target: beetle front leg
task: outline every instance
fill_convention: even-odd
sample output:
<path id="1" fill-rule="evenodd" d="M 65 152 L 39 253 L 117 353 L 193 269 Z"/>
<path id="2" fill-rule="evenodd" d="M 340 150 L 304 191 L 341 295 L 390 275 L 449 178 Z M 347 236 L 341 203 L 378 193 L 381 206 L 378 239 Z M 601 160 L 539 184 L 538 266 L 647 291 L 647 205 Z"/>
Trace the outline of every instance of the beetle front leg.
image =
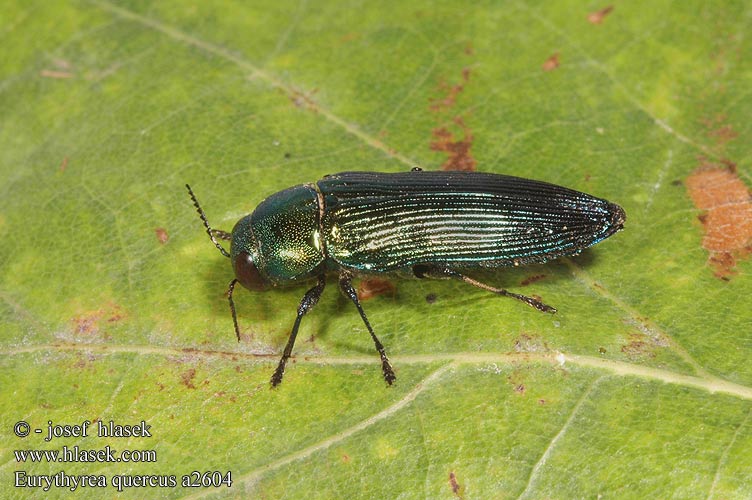
<path id="1" fill-rule="evenodd" d="M 302 317 L 310 311 L 315 306 L 322 294 L 325 286 L 325 275 L 318 276 L 318 283 L 312 288 L 307 291 L 299 305 L 296 319 L 291 333 L 278 365 L 270 381 L 272 387 L 275 387 L 281 383 L 284 374 L 286 363 L 291 355 Z"/>
<path id="2" fill-rule="evenodd" d="M 233 279 L 230 283 L 228 288 L 227 295 L 232 316 L 235 331 L 238 342 L 240 342 L 241 338 L 240 333 L 237 317 L 236 311 L 233 298 L 234 289 L 239 280 Z"/>
<path id="3" fill-rule="evenodd" d="M 375 334 L 359 301 L 356 290 L 351 286 L 352 274 L 344 271 L 340 273 L 339 282 L 340 288 L 344 295 L 348 297 L 353 303 L 357 309 L 373 340 L 376 348 L 380 356 L 382 364 L 382 370 L 385 381 L 390 385 L 396 380 L 396 376 L 382 344 Z"/>
<path id="4" fill-rule="evenodd" d="M 497 288 L 480 282 L 476 280 L 451 269 L 445 267 L 426 265 L 417 265 L 412 267 L 414 275 L 419 278 L 450 278 L 457 279 L 476 287 L 494 293 L 498 295 L 511 297 L 521 301 L 542 312 L 555 313 L 558 311 L 554 308 L 532 297 L 514 293 L 501 288 Z"/>

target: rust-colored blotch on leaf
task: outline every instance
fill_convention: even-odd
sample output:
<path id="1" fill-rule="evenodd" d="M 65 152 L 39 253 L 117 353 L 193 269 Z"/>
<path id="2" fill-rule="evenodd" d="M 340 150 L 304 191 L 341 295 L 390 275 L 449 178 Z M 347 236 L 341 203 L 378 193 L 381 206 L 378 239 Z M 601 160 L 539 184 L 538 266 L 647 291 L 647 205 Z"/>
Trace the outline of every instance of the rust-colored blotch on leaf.
<path id="1" fill-rule="evenodd" d="M 614 7 L 612 6 L 607 6 L 607 7 L 591 13 L 587 17 L 588 21 L 593 24 L 599 24 L 603 23 L 604 19 L 608 15 L 613 11 Z"/>
<path id="2" fill-rule="evenodd" d="M 387 294 L 394 296 L 396 290 L 396 286 L 391 281 L 384 279 L 373 277 L 369 277 L 361 280 L 357 289 L 357 293 L 359 300 L 364 301 L 368 300 L 378 295 Z"/>
<path id="3" fill-rule="evenodd" d="M 700 216 L 705 232 L 702 243 L 703 247 L 710 252 L 709 260 L 714 268 L 716 276 L 725 280 L 733 275 L 737 260 L 746 258 L 752 251 L 752 194 L 744 183 L 738 176 L 733 166 L 708 165 L 706 164 L 695 171 L 687 178 L 685 184 L 689 194 L 696 207 L 706 212 Z"/>
<path id="4" fill-rule="evenodd" d="M 560 63 L 559 58 L 559 53 L 555 53 L 546 60 L 542 65 L 543 71 L 551 71 L 559 67 Z"/>

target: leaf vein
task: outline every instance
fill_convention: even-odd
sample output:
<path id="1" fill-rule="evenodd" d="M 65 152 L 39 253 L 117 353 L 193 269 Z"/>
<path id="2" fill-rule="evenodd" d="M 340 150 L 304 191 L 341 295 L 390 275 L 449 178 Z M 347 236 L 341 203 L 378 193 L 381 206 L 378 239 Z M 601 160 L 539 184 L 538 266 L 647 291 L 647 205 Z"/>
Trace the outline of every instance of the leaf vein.
<path id="1" fill-rule="evenodd" d="M 591 382 L 587 389 L 583 393 L 573 408 L 568 418 L 559 431 L 550 442 L 538 461 L 532 469 L 527 484 L 525 488 L 518 498 L 524 498 L 529 496 L 542 468 L 545 464 L 556 446 L 562 437 L 567 431 L 584 403 L 589 397 L 596 385 L 605 377 L 601 376 Z"/>
<path id="2" fill-rule="evenodd" d="M 285 82 L 275 75 L 267 71 L 227 49 L 195 37 L 183 32 L 176 28 L 106 2 L 89 0 L 95 5 L 119 17 L 130 20 L 150 29 L 154 30 L 180 42 L 197 48 L 233 63 L 242 69 L 251 73 L 251 78 L 259 78 L 274 88 L 278 88 L 288 95 L 293 95 L 297 93 L 295 86 Z M 364 142 L 368 145 L 383 152 L 389 157 L 393 158 L 412 168 L 419 166 L 416 162 L 400 153 L 353 124 L 340 117 L 327 108 L 312 102 L 307 104 L 310 109 Z"/>
<path id="3" fill-rule="evenodd" d="M 352 426 L 328 437 L 310 446 L 287 455 L 249 472 L 238 478 L 236 482 L 240 484 L 253 485 L 261 479 L 268 472 L 282 467 L 299 460 L 305 459 L 317 452 L 325 450 L 359 432 L 366 429 L 387 418 L 409 405 L 409 404 L 454 366 L 451 362 L 439 368 L 416 384 L 414 388 L 392 405 Z M 185 498 L 199 498 L 209 494 L 212 491 L 208 489 L 206 493 L 201 493 Z"/>

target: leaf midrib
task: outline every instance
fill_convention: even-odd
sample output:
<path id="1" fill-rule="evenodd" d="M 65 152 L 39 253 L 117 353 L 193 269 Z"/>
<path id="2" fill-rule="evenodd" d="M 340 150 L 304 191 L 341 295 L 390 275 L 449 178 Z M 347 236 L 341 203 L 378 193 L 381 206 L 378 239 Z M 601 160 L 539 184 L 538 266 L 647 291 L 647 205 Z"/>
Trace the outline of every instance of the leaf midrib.
<path id="1" fill-rule="evenodd" d="M 490 352 L 467 352 L 401 355 L 389 357 L 394 365 L 410 365 L 444 363 L 468 365 L 480 365 L 499 364 L 518 366 L 528 364 L 546 364 L 564 367 L 568 365 L 603 370 L 619 376 L 633 376 L 680 386 L 701 389 L 711 393 L 725 393 L 746 400 L 752 400 L 752 387 L 736 383 L 708 374 L 701 376 L 688 375 L 673 371 L 598 357 L 557 352 L 544 353 L 522 352 L 514 353 Z M 272 365 L 277 363 L 279 354 L 258 354 L 242 352 L 186 348 L 173 348 L 161 346 L 93 343 L 88 344 L 68 343 L 55 343 L 13 347 L 0 350 L 0 356 L 13 356 L 36 352 L 53 351 L 63 352 L 70 351 L 111 355 L 126 353 L 145 355 L 152 354 L 168 357 L 193 357 L 197 360 L 228 357 Z M 297 365 L 378 365 L 381 361 L 375 356 L 327 356 L 308 355 L 294 357 Z"/>

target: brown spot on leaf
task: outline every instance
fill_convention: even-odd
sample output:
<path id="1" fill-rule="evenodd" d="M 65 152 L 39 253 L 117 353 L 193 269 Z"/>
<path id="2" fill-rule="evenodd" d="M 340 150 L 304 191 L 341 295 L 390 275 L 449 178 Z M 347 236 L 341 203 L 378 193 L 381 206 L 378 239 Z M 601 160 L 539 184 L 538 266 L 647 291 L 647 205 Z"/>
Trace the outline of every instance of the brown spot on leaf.
<path id="1" fill-rule="evenodd" d="M 524 396 L 526 391 L 526 387 L 523 381 L 525 377 L 525 373 L 519 369 L 514 369 L 511 373 L 507 378 L 507 382 L 511 385 L 514 392 L 519 395 Z"/>
<path id="2" fill-rule="evenodd" d="M 461 118 L 457 117 L 454 122 L 460 126 L 463 132 L 463 138 L 455 141 L 454 134 L 444 126 L 433 130 L 433 140 L 430 145 L 431 149 L 435 151 L 442 151 L 447 153 L 448 158 L 442 165 L 442 170 L 474 171 L 477 162 L 472 156 L 470 150 L 472 146 L 473 137 L 469 128 L 467 128 Z"/>
<path id="3" fill-rule="evenodd" d="M 447 111 L 454 107 L 458 95 L 464 90 L 464 86 L 469 82 L 470 74 L 470 68 L 463 68 L 462 73 L 462 82 L 454 85 L 450 85 L 445 81 L 442 80 L 439 85 L 439 90 L 444 94 L 440 97 L 429 99 L 431 111 L 438 112 Z"/>
<path id="4" fill-rule="evenodd" d="M 100 322 L 105 321 L 111 323 L 117 322 L 125 317 L 120 307 L 116 304 L 111 303 L 100 309 L 85 312 L 71 319 L 75 326 L 74 332 L 77 334 L 90 335 L 99 334 L 101 327 Z"/>
<path id="5" fill-rule="evenodd" d="M 390 281 L 385 279 L 374 277 L 361 279 L 357 289 L 357 295 L 359 300 L 364 301 L 368 300 L 378 295 L 387 294 L 394 296 L 397 287 Z"/>
<path id="6" fill-rule="evenodd" d="M 716 137 L 719 143 L 725 143 L 730 141 L 738 137 L 738 133 L 733 129 L 731 125 L 724 125 L 710 132 L 709 131 L 709 135 Z"/>
<path id="7" fill-rule="evenodd" d="M 167 232 L 165 228 L 159 227 L 155 229 L 155 233 L 160 244 L 166 244 L 169 239 L 168 233 Z"/>
<path id="8" fill-rule="evenodd" d="M 610 5 L 604 8 L 597 11 L 588 14 L 587 19 L 589 23 L 596 24 L 601 24 L 608 15 L 613 11 L 614 7 Z"/>
<path id="9" fill-rule="evenodd" d="M 551 71 L 559 67 L 560 65 L 559 57 L 559 53 L 555 53 L 549 57 L 542 65 L 543 71 Z"/>
<path id="10" fill-rule="evenodd" d="M 181 383 L 191 390 L 196 388 L 193 382 L 196 372 L 195 368 L 191 368 L 181 374 Z"/>
<path id="11" fill-rule="evenodd" d="M 521 286 L 527 286 L 531 284 L 539 281 L 545 278 L 547 276 L 544 274 L 539 274 L 535 275 L 532 275 L 528 277 L 522 281 L 520 283 Z"/>
<path id="12" fill-rule="evenodd" d="M 699 121 L 704 126 L 706 135 L 716 143 L 714 149 L 718 152 L 719 156 L 723 155 L 724 150 L 727 143 L 737 138 L 738 134 L 731 125 L 726 123 L 727 115 L 720 113 L 708 118 L 703 118 Z M 729 163 L 729 160 L 724 161 Z"/>
<path id="13" fill-rule="evenodd" d="M 735 273 L 734 268 L 738 260 L 747 258 L 752 250 L 752 194 L 736 173 L 734 166 L 715 164 L 705 159 L 701 159 L 701 165 L 684 181 L 689 194 L 696 207 L 704 211 L 700 219 L 705 232 L 702 242 L 703 248 L 709 252 L 709 261 L 717 278 L 727 279 Z"/>
<path id="14" fill-rule="evenodd" d="M 432 140 L 429 147 L 433 150 L 447 153 L 447 159 L 442 165 L 442 170 L 458 170 L 473 171 L 477 162 L 472 156 L 470 150 L 472 146 L 473 134 L 460 115 L 456 115 L 439 126 L 432 131 Z M 430 99 L 430 110 L 441 115 L 447 115 L 454 107 L 458 98 L 470 80 L 471 70 L 467 67 L 462 69 L 460 83 L 451 85 L 443 81 L 439 84 L 440 97 Z M 459 133 L 463 134 L 461 138 L 455 138 Z"/>
<path id="15" fill-rule="evenodd" d="M 305 108 L 313 111 L 317 111 L 318 107 L 317 103 L 313 100 L 313 96 L 318 92 L 318 88 L 306 93 L 295 89 L 294 88 L 288 96 L 292 103 L 297 107 L 301 108 Z"/>
<path id="16" fill-rule="evenodd" d="M 113 323 L 117 322 L 123 319 L 124 317 L 123 315 L 119 314 L 115 313 L 117 314 L 114 314 L 108 318 L 107 319 L 108 322 Z"/>
<path id="17" fill-rule="evenodd" d="M 653 359 L 656 355 L 654 351 L 653 344 L 649 343 L 643 335 L 637 334 L 630 334 L 629 338 L 629 342 L 621 347 L 621 351 L 631 359 L 643 358 L 648 357 Z"/>
<path id="18" fill-rule="evenodd" d="M 458 498 L 462 498 L 461 491 L 461 486 L 458 482 L 455 473 L 452 471 L 450 471 L 449 476 L 449 483 L 453 494 Z"/>
<path id="19" fill-rule="evenodd" d="M 72 365 L 76 368 L 80 369 L 91 368 L 93 363 L 97 359 L 94 355 L 90 353 L 79 353 L 76 358 L 76 362 Z"/>
<path id="20" fill-rule="evenodd" d="M 99 329 L 98 322 L 100 318 L 100 315 L 98 311 L 86 313 L 75 317 L 71 320 L 76 324 L 75 333 L 80 334 L 86 334 L 86 335 L 98 333 Z"/>
<path id="21" fill-rule="evenodd" d="M 738 134 L 731 125 L 726 123 L 727 118 L 725 114 L 720 113 L 710 118 L 703 118 L 699 121 L 704 125 L 706 134 L 711 138 L 715 140 L 717 146 L 721 148 L 727 143 L 737 138 Z"/>
<path id="22" fill-rule="evenodd" d="M 550 350 L 546 342 L 542 340 L 539 336 L 535 336 L 526 334 L 522 334 L 514 341 L 514 350 L 517 352 L 548 352 Z"/>

